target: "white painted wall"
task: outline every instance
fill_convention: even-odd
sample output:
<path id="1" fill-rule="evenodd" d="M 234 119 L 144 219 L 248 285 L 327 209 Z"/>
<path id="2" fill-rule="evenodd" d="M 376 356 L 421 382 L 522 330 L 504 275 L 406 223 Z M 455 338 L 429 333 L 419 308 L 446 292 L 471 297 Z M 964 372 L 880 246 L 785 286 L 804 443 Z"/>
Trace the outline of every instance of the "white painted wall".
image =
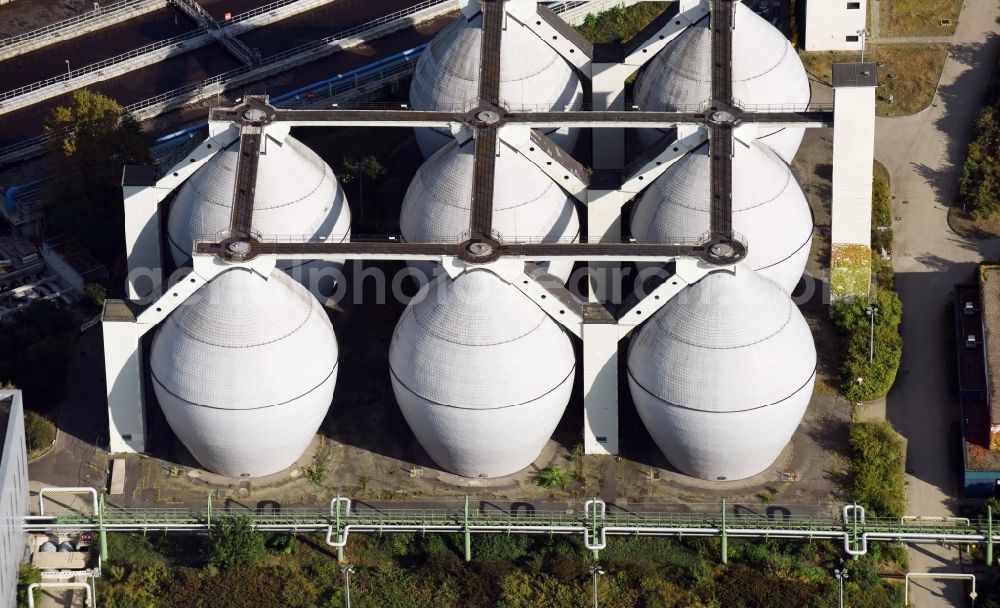
<path id="1" fill-rule="evenodd" d="M 143 364 L 137 324 L 131 321 L 115 321 L 104 319 L 102 326 L 104 340 L 106 383 L 109 413 L 109 441 L 111 453 L 141 453 L 145 451 L 146 425 L 142 382 L 143 374 Z"/>
<path id="2" fill-rule="evenodd" d="M 18 568 L 25 551 L 27 538 L 21 530 L 22 518 L 28 514 L 28 503 L 29 497 L 26 447 L 21 392 L 0 390 L 0 400 L 12 399 L 6 436 L 0 438 L 3 442 L 0 446 L 0 608 L 16 608 L 16 584 Z"/>
<path id="3" fill-rule="evenodd" d="M 841 51 L 848 50 L 860 51 L 862 43 L 857 31 L 865 29 L 868 0 L 807 0 L 806 7 L 805 51 L 837 50 Z M 848 36 L 858 36 L 856 41 L 848 41 Z M 856 5 L 858 8 L 848 8 Z"/>
<path id="4" fill-rule="evenodd" d="M 858 244 L 870 247 L 873 155 L 874 151 L 875 87 L 840 87 L 834 89 L 834 125 L 832 192 L 832 243 L 837 244 Z"/>

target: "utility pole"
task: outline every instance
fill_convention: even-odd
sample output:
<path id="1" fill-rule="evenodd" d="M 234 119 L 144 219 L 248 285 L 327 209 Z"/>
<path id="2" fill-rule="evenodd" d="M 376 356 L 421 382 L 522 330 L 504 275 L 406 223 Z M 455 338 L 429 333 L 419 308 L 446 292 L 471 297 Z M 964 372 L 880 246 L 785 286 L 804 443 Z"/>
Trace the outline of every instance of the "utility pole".
<path id="1" fill-rule="evenodd" d="M 341 568 L 345 578 L 345 608 L 350 608 L 351 604 L 350 597 L 350 576 L 354 571 L 353 566 L 345 566 Z"/>
<path id="2" fill-rule="evenodd" d="M 871 324 L 870 335 L 870 354 L 869 361 L 872 362 L 873 360 L 874 328 L 875 320 L 875 316 L 879 309 L 875 306 L 869 306 L 866 310 L 867 315 L 870 317 Z"/>
<path id="3" fill-rule="evenodd" d="M 845 579 L 849 578 L 848 570 L 844 564 L 844 560 L 840 558 L 840 567 L 834 570 L 834 576 L 837 578 L 839 586 L 839 602 L 838 604 L 839 608 L 843 608 L 844 604 L 843 587 Z"/>
<path id="4" fill-rule="evenodd" d="M 597 583 L 599 575 L 604 575 L 605 571 L 598 566 L 594 564 L 590 569 L 592 575 L 593 591 L 593 608 L 599 608 L 598 601 L 598 590 Z"/>

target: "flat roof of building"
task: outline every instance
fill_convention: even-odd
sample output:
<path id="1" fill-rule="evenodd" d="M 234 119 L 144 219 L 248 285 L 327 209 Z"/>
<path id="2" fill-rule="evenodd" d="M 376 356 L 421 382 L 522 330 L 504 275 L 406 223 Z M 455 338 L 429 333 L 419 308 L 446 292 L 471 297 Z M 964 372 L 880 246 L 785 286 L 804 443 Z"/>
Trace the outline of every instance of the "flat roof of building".
<path id="1" fill-rule="evenodd" d="M 994 424 L 1000 422 L 1000 266 L 989 267 L 985 266 L 980 269 L 980 281 L 982 314 L 984 333 L 984 349 L 986 365 L 987 395 L 990 406 L 990 422 Z"/>
<path id="2" fill-rule="evenodd" d="M 833 87 L 875 87 L 877 84 L 877 63 L 869 62 L 863 63 L 834 63 L 832 66 L 832 81 Z"/>

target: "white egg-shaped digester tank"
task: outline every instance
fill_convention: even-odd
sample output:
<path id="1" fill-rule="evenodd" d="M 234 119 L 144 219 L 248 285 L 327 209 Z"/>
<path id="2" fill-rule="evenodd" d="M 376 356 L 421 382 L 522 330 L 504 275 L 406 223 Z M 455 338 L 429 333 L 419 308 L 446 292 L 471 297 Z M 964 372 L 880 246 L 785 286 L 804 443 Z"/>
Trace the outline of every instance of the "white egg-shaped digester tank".
<path id="1" fill-rule="evenodd" d="M 806 108 L 811 96 L 808 78 L 801 61 L 788 40 L 772 25 L 741 3 L 735 3 L 736 14 L 732 53 L 733 96 L 735 101 L 749 109 L 753 106 L 779 106 L 785 111 Z M 711 98 L 711 32 L 709 28 L 709 16 L 687 29 L 657 55 L 637 78 L 633 103 L 645 110 L 683 110 L 703 103 Z M 761 125 L 756 133 L 760 141 L 772 147 L 787 162 L 791 162 L 805 133 L 803 128 L 766 128 Z M 659 135 L 656 130 L 642 130 L 638 133 L 645 146 L 651 145 Z"/>
<path id="2" fill-rule="evenodd" d="M 560 111 L 581 109 L 583 102 L 583 92 L 580 80 L 568 63 L 533 32 L 513 18 L 506 18 L 501 44 L 500 79 L 500 102 L 512 110 Z M 469 20 L 462 14 L 437 34 L 418 60 L 410 91 L 410 105 L 417 110 L 464 111 L 466 105 L 474 105 L 479 96 L 478 88 L 480 68 L 482 13 Z M 447 130 L 416 128 L 417 141 L 426 158 L 454 138 Z M 564 128 L 541 130 L 565 150 L 572 151 L 579 132 Z"/>
<path id="3" fill-rule="evenodd" d="M 732 190 L 733 230 L 744 237 L 749 248 L 745 264 L 777 283 L 790 293 L 798 283 L 808 261 L 814 225 L 810 209 L 803 193 L 787 164 L 768 147 L 754 142 L 748 147 L 738 143 L 734 147 Z M 707 145 L 688 154 L 671 166 L 650 185 L 634 208 L 631 218 L 632 235 L 639 242 L 666 242 L 679 238 L 695 238 L 709 231 L 711 222 L 710 163 Z"/>
<path id="4" fill-rule="evenodd" d="M 155 394 L 166 419 L 179 439 L 206 470 L 229 476 L 264 476 L 288 468 L 303 454 L 325 417 L 332 401 L 338 366 L 338 345 L 329 319 L 318 301 L 285 273 L 274 269 L 267 279 L 241 268 L 224 272 L 200 289 L 164 321 L 151 346 L 150 367 Z"/>
<path id="5" fill-rule="evenodd" d="M 721 272 L 710 274 L 671 300 L 643 325 L 631 342 L 627 360 L 629 383 L 635 406 L 652 438 L 671 464 L 685 474 L 708 480 L 731 480 L 747 478 L 766 470 L 778 457 L 802 419 L 812 395 L 817 360 L 814 342 L 806 321 L 788 295 L 778 285 L 746 267 L 738 266 L 735 273 Z"/>
<path id="6" fill-rule="evenodd" d="M 252 228 L 263 237 L 291 238 L 296 240 L 321 239 L 337 242 L 349 240 L 351 216 L 345 194 L 330 166 L 307 146 L 290 135 L 279 142 L 269 136 L 264 139 L 258 164 L 252 224 Z M 167 228 L 171 254 L 176 264 L 183 264 L 191 257 L 192 243 L 195 238 L 214 238 L 230 227 L 239 146 L 238 140 L 214 156 L 184 183 L 170 207 Z M 279 260 L 278 266 L 308 286 L 308 270 L 335 265 L 325 262 L 303 262 L 299 260 Z"/>
<path id="7" fill-rule="evenodd" d="M 425 451 L 442 469 L 465 477 L 495 477 L 511 474 L 528 466 L 538 457 L 563 414 L 571 394 L 575 372 L 575 359 L 572 345 L 564 330 L 521 292 L 487 270 L 471 270 L 451 279 L 443 277 L 427 286 L 419 297 L 406 308 L 395 330 L 389 352 L 391 382 L 402 413 Z"/>
<path id="8" fill-rule="evenodd" d="M 579 240 L 580 226 L 578 214 L 572 198 L 534 163 L 501 141 L 498 145 L 499 155 L 495 163 L 495 173 L 492 227 L 506 242 L 575 242 Z M 440 149 L 419 168 L 407 191 L 401 208 L 400 229 L 402 237 L 408 242 L 458 242 L 469 229 L 473 183 L 474 142 L 471 138 L 461 147 L 455 140 Z M 544 265 L 548 272 L 566 282 L 572 270 L 573 261 L 552 261 Z M 417 263 L 410 264 L 428 276 L 434 272 L 436 263 Z"/>

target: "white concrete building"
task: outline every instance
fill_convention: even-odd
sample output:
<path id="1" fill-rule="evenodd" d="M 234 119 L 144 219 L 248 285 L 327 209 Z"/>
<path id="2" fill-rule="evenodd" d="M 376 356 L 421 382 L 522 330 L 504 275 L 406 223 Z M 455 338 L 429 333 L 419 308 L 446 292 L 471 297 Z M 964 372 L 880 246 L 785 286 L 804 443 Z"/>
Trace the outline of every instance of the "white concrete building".
<path id="1" fill-rule="evenodd" d="M 24 419 L 21 392 L 16 390 L 0 390 L 0 608 L 16 608 L 16 584 L 18 569 L 26 549 L 27 535 L 21 531 L 22 518 L 27 515 L 29 498 L 26 445 L 24 427 Z"/>
<path id="2" fill-rule="evenodd" d="M 805 51 L 861 51 L 864 41 L 862 32 L 866 29 L 867 0 L 807 0 L 805 7 Z"/>

